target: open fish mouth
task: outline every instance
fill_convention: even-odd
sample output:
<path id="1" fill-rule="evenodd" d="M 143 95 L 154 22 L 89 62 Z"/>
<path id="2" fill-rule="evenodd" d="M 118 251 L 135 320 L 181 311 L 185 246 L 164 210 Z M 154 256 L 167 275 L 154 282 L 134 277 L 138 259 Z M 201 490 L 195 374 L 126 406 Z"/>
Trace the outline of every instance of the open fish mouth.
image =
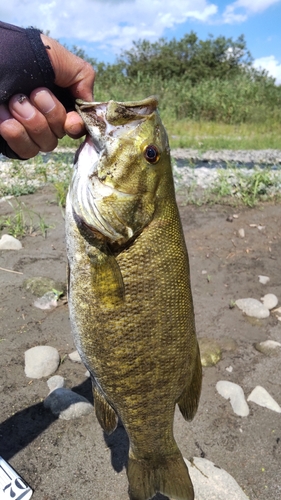
<path id="1" fill-rule="evenodd" d="M 106 102 L 95 102 L 77 101 L 76 108 L 83 120 L 88 133 L 86 138 L 77 151 L 74 160 L 74 172 L 68 195 L 74 212 L 79 219 L 89 228 L 112 242 L 121 242 L 132 237 L 133 231 L 128 225 L 121 232 L 115 229 L 101 207 L 103 200 L 107 198 L 114 199 L 118 196 L 118 200 L 126 202 L 133 199 L 134 195 L 122 191 L 104 183 L 99 171 L 99 167 L 104 158 L 118 147 L 120 139 L 127 135 L 156 110 L 158 102 L 155 95 L 141 101 L 121 102 L 110 101 Z"/>

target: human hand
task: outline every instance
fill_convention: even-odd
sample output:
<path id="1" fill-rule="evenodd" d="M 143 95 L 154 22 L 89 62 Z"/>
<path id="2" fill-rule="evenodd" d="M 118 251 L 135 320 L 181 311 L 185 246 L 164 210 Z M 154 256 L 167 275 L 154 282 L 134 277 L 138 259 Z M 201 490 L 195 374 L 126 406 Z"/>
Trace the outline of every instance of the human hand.
<path id="1" fill-rule="evenodd" d="M 80 138 L 85 132 L 84 124 L 80 116 L 74 111 L 67 113 L 64 107 L 51 91 L 46 88 L 40 87 L 32 92 L 29 97 L 22 94 L 18 94 L 12 97 L 7 105 L 0 105 L 0 134 L 6 141 L 11 149 L 20 157 L 24 159 L 33 157 L 40 151 L 51 151 L 57 146 L 58 140 L 66 134 L 74 138 Z M 42 34 L 41 38 L 44 45 L 51 48 L 46 49 L 55 73 L 55 84 L 60 87 L 68 88 L 74 98 L 80 98 L 86 100 L 93 100 L 92 91 L 95 73 L 92 66 L 70 52 L 54 40 Z"/>

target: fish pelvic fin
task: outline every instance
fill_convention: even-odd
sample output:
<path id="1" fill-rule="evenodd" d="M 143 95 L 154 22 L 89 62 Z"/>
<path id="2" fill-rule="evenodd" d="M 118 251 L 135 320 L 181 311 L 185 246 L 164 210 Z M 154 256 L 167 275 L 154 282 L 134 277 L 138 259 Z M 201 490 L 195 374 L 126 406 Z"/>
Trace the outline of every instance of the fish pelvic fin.
<path id="1" fill-rule="evenodd" d="M 108 435 L 112 433 L 116 428 L 118 421 L 118 417 L 115 411 L 106 400 L 97 387 L 93 387 L 94 404 L 96 416 L 98 421 L 102 428 Z"/>
<path id="2" fill-rule="evenodd" d="M 130 456 L 128 462 L 128 468 L 127 473 L 128 475 L 130 500 L 150 500 L 155 494 L 159 492 L 174 500 L 194 500 L 194 491 L 187 467 L 179 450 L 174 455 L 160 457 L 157 462 L 149 460 L 139 460 Z"/>
<path id="3" fill-rule="evenodd" d="M 202 367 L 199 348 L 197 344 L 197 353 L 191 381 L 188 386 L 186 386 L 179 399 L 177 403 L 181 412 L 183 416 L 186 420 L 192 420 L 196 413 L 198 406 L 200 397 L 202 381 Z"/>

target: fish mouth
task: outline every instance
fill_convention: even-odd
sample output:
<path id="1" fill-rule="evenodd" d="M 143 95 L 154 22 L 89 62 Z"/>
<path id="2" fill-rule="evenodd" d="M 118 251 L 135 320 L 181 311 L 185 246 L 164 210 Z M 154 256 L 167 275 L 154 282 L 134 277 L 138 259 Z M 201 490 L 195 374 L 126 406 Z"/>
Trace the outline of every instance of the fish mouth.
<path id="1" fill-rule="evenodd" d="M 117 190 L 113 187 L 103 183 L 98 171 L 100 159 L 112 147 L 120 136 L 130 132 L 141 122 L 149 117 L 157 109 L 158 100 L 154 95 L 141 101 L 119 102 L 114 101 L 104 102 L 96 102 L 76 101 L 76 109 L 82 118 L 88 133 L 85 140 L 76 152 L 74 164 L 75 168 L 69 191 L 69 196 L 73 211 L 82 223 L 100 237 L 113 242 L 123 243 L 132 237 L 133 233 L 132 228 L 125 225 L 122 229 L 122 234 L 117 230 L 113 226 L 102 213 L 102 200 L 109 197 L 130 198 L 134 195 Z"/>

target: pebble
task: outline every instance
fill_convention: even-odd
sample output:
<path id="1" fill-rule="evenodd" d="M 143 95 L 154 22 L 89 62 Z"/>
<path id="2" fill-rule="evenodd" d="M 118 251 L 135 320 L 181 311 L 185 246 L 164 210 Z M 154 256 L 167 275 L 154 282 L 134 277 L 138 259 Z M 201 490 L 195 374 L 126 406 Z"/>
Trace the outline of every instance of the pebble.
<path id="1" fill-rule="evenodd" d="M 228 371 L 230 373 L 234 372 L 233 371 L 233 367 L 231 366 L 227 367 L 226 366 L 226 371 Z"/>
<path id="2" fill-rule="evenodd" d="M 249 500 L 243 491 L 233 477 L 223 469 L 216 465 L 212 462 L 204 458 L 194 457 L 192 463 L 185 459 L 184 459 L 189 471 L 195 494 L 195 500 Z"/>
<path id="3" fill-rule="evenodd" d="M 58 351 L 54 347 L 48 346 L 37 346 L 32 348 L 25 351 L 25 373 L 27 377 L 32 378 L 38 379 L 49 376 L 54 373 L 57 369 L 59 365 L 60 361 L 60 357 Z"/>
<path id="4" fill-rule="evenodd" d="M 255 403 L 261 406 L 281 414 L 281 408 L 279 405 L 272 397 L 264 388 L 260 386 L 256 386 L 247 399 L 247 400 Z"/>
<path id="5" fill-rule="evenodd" d="M 70 420 L 82 417 L 82 416 L 87 415 L 93 411 L 93 407 L 91 403 L 85 398 L 69 389 L 63 388 L 57 388 L 50 393 L 44 401 L 44 407 L 52 412 L 54 416 L 64 420 Z"/>
<path id="6" fill-rule="evenodd" d="M 20 250 L 22 247 L 22 245 L 20 241 L 12 236 L 7 234 L 3 234 L 0 240 L 0 250 Z"/>
<path id="7" fill-rule="evenodd" d="M 263 284 L 267 284 L 270 280 L 271 279 L 267 276 L 259 275 L 258 278 L 259 278 L 259 282 Z"/>
<path id="8" fill-rule="evenodd" d="M 68 355 L 71 361 L 79 363 L 82 363 L 82 360 L 77 350 L 69 354 Z"/>
<path id="9" fill-rule="evenodd" d="M 232 382 L 226 381 L 219 381 L 216 385 L 216 389 L 221 396 L 230 401 L 234 413 L 241 417 L 245 417 L 249 415 L 249 408 L 245 399 L 243 389 L 239 385 Z"/>
<path id="10" fill-rule="evenodd" d="M 207 338 L 200 338 L 202 339 L 198 339 L 199 347 L 200 348 L 201 362 L 202 366 L 207 367 L 213 366 L 215 365 L 220 361 L 222 353 L 219 345 L 215 340 Z"/>
<path id="11" fill-rule="evenodd" d="M 281 343 L 278 342 L 273 340 L 266 340 L 266 341 L 254 344 L 255 349 L 260 352 L 268 356 L 275 356 L 280 354 L 281 353 L 280 348 L 281 347 Z"/>
<path id="12" fill-rule="evenodd" d="M 268 308 L 270 310 L 276 307 L 278 303 L 278 299 L 275 294 L 270 293 L 265 295 L 261 299 L 261 300 L 264 306 Z"/>
<path id="13" fill-rule="evenodd" d="M 51 291 L 54 289 L 62 292 L 63 294 L 65 291 L 65 283 L 57 282 L 52 278 L 36 276 L 36 277 L 29 278 L 25 279 L 23 283 L 23 287 L 34 295 L 38 297 L 42 297 L 46 293 Z"/>
<path id="14" fill-rule="evenodd" d="M 238 230 L 238 234 L 240 238 L 244 238 L 245 236 L 245 230 L 242 228 L 241 228 Z"/>
<path id="15" fill-rule="evenodd" d="M 63 377 L 59 375 L 55 375 L 48 379 L 47 384 L 51 393 L 53 390 L 64 387 L 64 384 L 65 382 Z"/>
<path id="16" fill-rule="evenodd" d="M 270 314 L 269 309 L 262 304 L 261 302 L 256 299 L 250 298 L 246 298 L 242 299 L 239 299 L 235 301 L 236 304 L 238 308 L 242 310 L 247 316 L 253 317 L 261 319 L 267 318 Z"/>
<path id="17" fill-rule="evenodd" d="M 57 295 L 52 291 L 50 291 L 46 293 L 41 297 L 35 300 L 33 305 L 37 308 L 41 309 L 42 310 L 50 310 L 56 307 L 57 305 Z"/>

